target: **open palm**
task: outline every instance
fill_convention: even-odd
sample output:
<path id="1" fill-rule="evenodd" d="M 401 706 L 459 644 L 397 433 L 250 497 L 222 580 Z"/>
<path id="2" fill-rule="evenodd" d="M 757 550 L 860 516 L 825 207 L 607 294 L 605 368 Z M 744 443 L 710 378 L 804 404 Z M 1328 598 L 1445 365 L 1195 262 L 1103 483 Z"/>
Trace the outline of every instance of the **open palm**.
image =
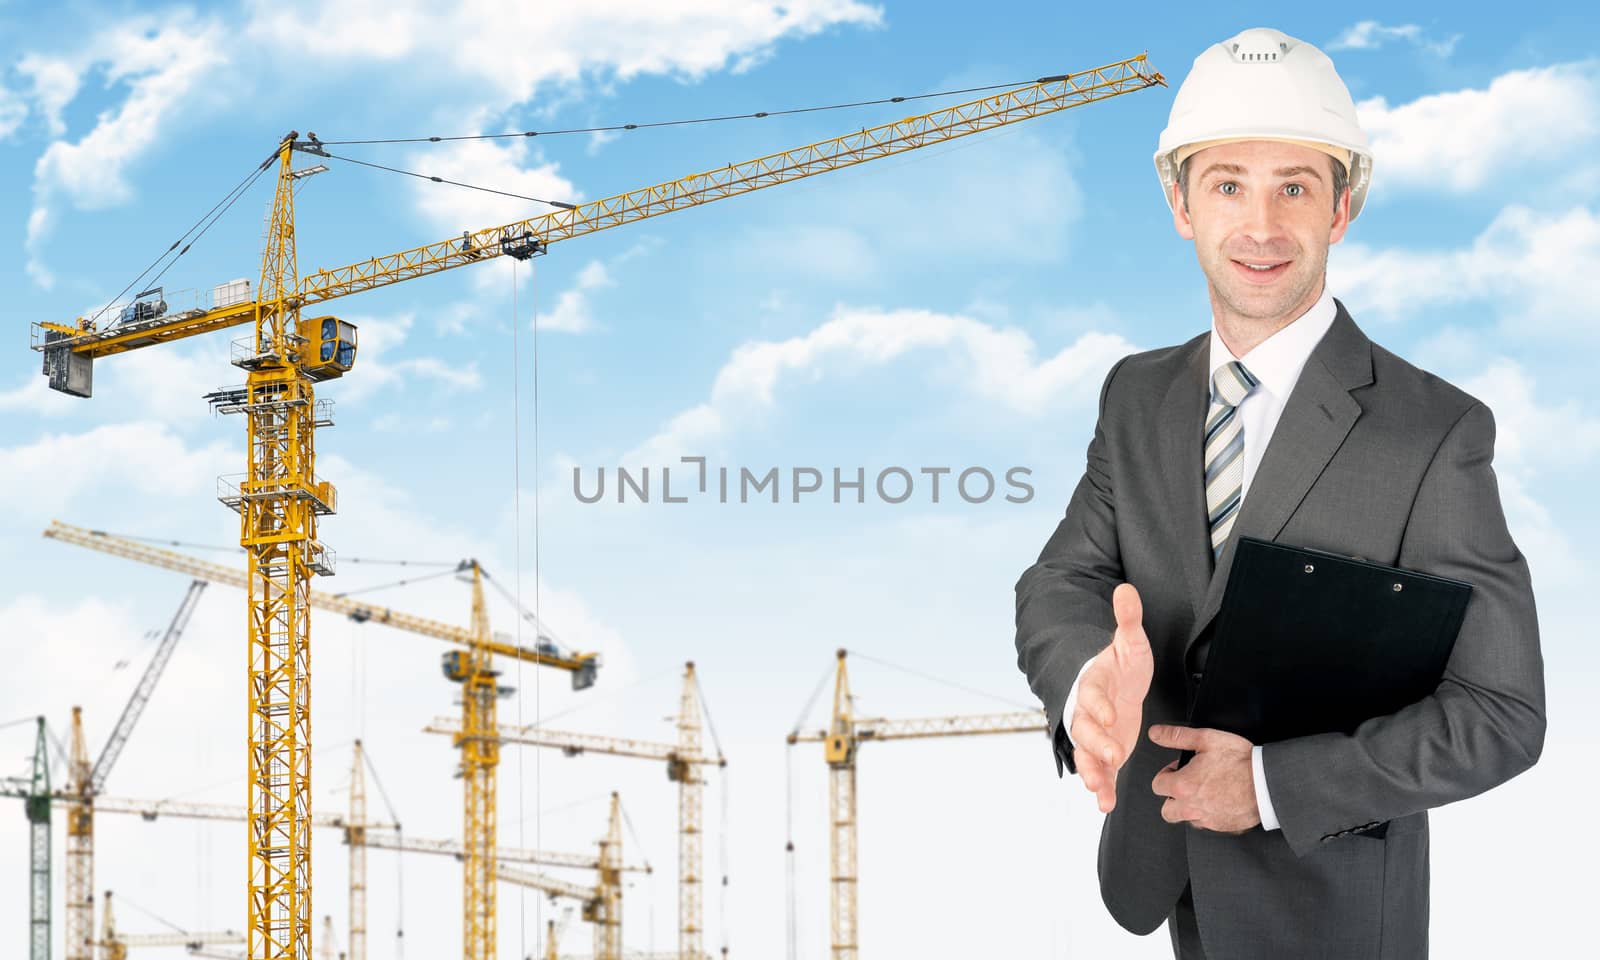
<path id="1" fill-rule="evenodd" d="M 1100 812 L 1110 812 L 1115 806 L 1115 776 L 1132 752 L 1141 728 L 1143 703 L 1153 678 L 1153 654 L 1142 624 L 1142 605 L 1136 588 L 1126 582 L 1115 589 L 1112 600 L 1117 624 L 1111 643 L 1098 654 L 1080 679 L 1077 704 L 1070 728 L 1078 771 L 1087 789 L 1096 793 Z"/>

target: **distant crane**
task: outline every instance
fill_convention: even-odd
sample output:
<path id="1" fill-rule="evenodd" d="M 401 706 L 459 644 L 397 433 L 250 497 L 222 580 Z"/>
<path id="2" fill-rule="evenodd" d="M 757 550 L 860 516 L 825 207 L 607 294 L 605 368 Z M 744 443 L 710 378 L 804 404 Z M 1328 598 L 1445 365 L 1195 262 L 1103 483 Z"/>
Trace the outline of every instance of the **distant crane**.
<path id="1" fill-rule="evenodd" d="M 623 960 L 621 920 L 622 900 L 621 870 L 622 864 L 622 828 L 620 798 L 616 792 L 611 793 L 608 831 L 599 842 L 599 881 L 593 888 L 515 869 L 503 869 L 500 873 L 501 880 L 545 892 L 553 898 L 565 897 L 579 902 L 584 920 L 594 925 L 594 960 Z"/>
<path id="2" fill-rule="evenodd" d="M 302 316 L 302 311 L 347 295 L 505 256 L 524 261 L 545 253 L 554 243 L 954 139 L 1166 83 L 1141 55 L 1089 70 L 1047 77 L 979 99 L 586 203 L 549 202 L 552 212 L 302 277 L 298 272 L 295 191 L 302 178 L 328 169 L 323 163 L 296 170 L 295 155 L 333 158 L 317 135 L 289 131 L 240 187 L 241 193 L 270 168 L 277 171 L 255 299 L 245 283 L 214 287 L 210 305 L 168 315 L 157 290 L 143 291 L 103 328 L 92 318 L 34 324 L 31 336 L 52 390 L 90 397 L 94 359 L 249 323 L 254 332 L 234 345 L 234 364 L 246 371 L 246 384 L 212 394 L 215 411 L 246 415 L 248 472 L 228 482 L 221 498 L 240 515 L 240 544 L 247 550 L 248 722 L 249 807 L 257 812 L 248 835 L 247 904 L 250 960 L 306 960 L 311 941 L 310 710 L 304 682 L 311 670 L 307 595 L 312 576 L 333 574 L 336 556 L 318 537 L 319 519 L 337 510 L 336 489 L 315 474 L 315 431 L 333 423 L 331 404 L 315 399 L 316 383 L 342 376 L 354 367 L 358 345 L 355 325 L 332 316 Z M 485 901 L 466 903 L 465 960 L 488 960 L 495 952 L 494 886 L 471 879 L 469 889 Z M 468 693 L 493 690 L 486 654 L 469 662 Z M 479 796 L 466 804 L 493 819 L 493 796 Z M 469 790 L 482 788 L 476 766 L 464 770 Z M 492 771 L 493 753 L 467 760 Z M 469 851 L 467 869 L 486 858 Z M 478 732 L 495 730 L 492 715 Z"/>
<path id="3" fill-rule="evenodd" d="M 239 931 L 196 932 L 177 932 L 162 934 L 121 934 L 116 928 L 113 912 L 113 896 L 110 890 L 105 892 L 102 938 L 96 944 L 101 948 L 103 960 L 127 960 L 127 951 L 131 948 L 154 947 L 188 947 L 192 950 L 208 945 L 245 944 L 245 935 Z"/>
<path id="4" fill-rule="evenodd" d="M 554 748 L 570 756 L 593 753 L 639 758 L 666 763 L 668 779 L 679 785 L 679 956 L 684 960 L 696 960 L 703 956 L 702 856 L 704 775 L 700 771 L 707 766 L 726 767 L 727 762 L 719 746 L 715 757 L 702 752 L 702 717 L 704 709 L 694 662 L 686 662 L 677 721 L 678 741 L 670 744 L 548 729 L 538 724 L 521 727 L 501 726 L 496 736 L 498 742 Z M 469 737 L 453 719 L 438 718 L 424 731 L 454 736 L 458 742 Z"/>
<path id="5" fill-rule="evenodd" d="M 348 960 L 345 952 L 336 950 L 336 937 L 332 915 L 325 915 L 320 950 L 320 960 Z"/>
<path id="6" fill-rule="evenodd" d="M 94 801 L 144 709 L 206 585 L 204 581 L 193 580 L 94 765 L 90 767 L 82 726 L 81 708 L 73 707 L 70 792 L 76 802 L 67 815 L 66 893 L 65 918 L 67 960 L 92 960 L 94 944 L 93 873 Z"/>
<path id="7" fill-rule="evenodd" d="M 560 940 L 572 918 L 573 908 L 570 904 L 563 908 L 559 923 L 554 917 L 547 920 L 545 943 L 544 960 L 559 960 L 558 947 Z"/>
<path id="8" fill-rule="evenodd" d="M 351 930 L 360 932 L 361 949 L 365 951 L 365 875 L 366 849 L 371 848 L 465 859 L 466 847 L 461 841 L 421 838 L 402 834 L 397 823 L 365 821 L 364 782 L 365 751 L 357 740 L 353 753 L 351 809 L 348 815 L 313 813 L 312 825 L 340 830 L 348 847 L 351 867 L 349 901 Z M 94 800 L 99 813 L 135 814 L 150 822 L 162 816 L 190 819 L 237 821 L 248 820 L 244 807 L 219 804 L 99 796 Z M 602 869 L 601 859 L 593 854 L 494 847 L 488 852 L 499 863 L 520 863 L 595 871 Z M 649 864 L 618 864 L 620 872 L 653 872 Z M 77 806 L 76 797 L 62 796 L 56 801 L 70 808 Z M 358 939 L 353 932 L 348 960 L 358 960 L 353 950 Z"/>
<path id="9" fill-rule="evenodd" d="M 570 672 L 574 689 L 583 690 L 593 685 L 601 662 L 598 653 L 568 653 L 557 645 L 548 627 L 524 611 L 517 611 L 531 621 L 538 636 L 534 648 L 517 646 L 491 633 L 482 585 L 489 575 L 476 560 L 464 560 L 456 571 L 470 582 L 472 590 L 471 627 L 464 628 L 396 611 L 373 603 L 307 589 L 307 606 L 339 613 L 358 623 L 377 623 L 466 647 L 443 654 L 442 663 L 446 678 L 462 685 L 462 728 L 479 732 L 495 730 L 497 698 L 504 692 L 492 662 L 494 654 Z M 463 909 L 469 942 L 482 938 L 485 927 L 493 928 L 495 858 L 488 854 L 496 845 L 496 771 L 499 761 L 498 745 L 489 737 L 473 736 L 459 741 L 463 784 Z M 217 583 L 246 588 L 250 582 L 246 572 L 120 537 L 53 521 L 43 536 Z M 355 915 L 364 911 L 364 844 L 350 843 L 351 880 L 362 885 L 351 892 L 350 960 L 366 960 L 365 924 Z"/>
<path id="10" fill-rule="evenodd" d="M 30 778 L 12 777 L 0 778 L 0 795 L 22 798 L 30 828 L 29 889 L 29 960 L 51 960 L 51 794 L 45 717 L 39 716 L 37 720 L 37 734 Z"/>
<path id="11" fill-rule="evenodd" d="M 787 736 L 787 743 L 822 742 L 829 773 L 832 951 L 833 960 L 858 960 L 858 939 L 856 785 L 856 752 L 861 742 L 1014 733 L 1042 733 L 1047 729 L 1042 711 L 984 715 L 891 720 L 855 717 L 846 667 L 847 650 L 838 649 L 833 708 L 830 729 L 804 735 L 796 729 Z"/>

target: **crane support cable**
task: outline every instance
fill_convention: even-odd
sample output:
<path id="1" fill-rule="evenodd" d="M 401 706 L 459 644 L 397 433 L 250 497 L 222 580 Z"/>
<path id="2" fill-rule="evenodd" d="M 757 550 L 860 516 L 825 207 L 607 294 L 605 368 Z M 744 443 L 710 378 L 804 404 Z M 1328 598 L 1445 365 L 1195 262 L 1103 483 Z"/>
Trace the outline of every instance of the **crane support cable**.
<path id="1" fill-rule="evenodd" d="M 488 134 L 332 140 L 319 140 L 324 145 L 365 145 L 450 142 L 631 131 L 642 129 L 704 124 L 727 121 L 765 118 L 906 102 L 1017 87 L 1031 82 L 1042 83 L 1054 78 L 1047 77 L 1032 81 L 1016 81 L 910 95 L 891 96 L 866 100 L 764 111 L 671 120 L 534 131 L 522 131 Z"/>
<path id="2" fill-rule="evenodd" d="M 455 186 L 522 200 L 545 204 L 562 209 L 574 209 L 576 205 L 562 201 L 541 199 L 497 189 L 425 174 L 345 156 L 325 152 L 320 154 L 329 158 L 384 171 L 433 182 Z"/>
<path id="3" fill-rule="evenodd" d="M 530 258 L 544 252 L 552 243 L 842 168 L 1164 84 L 1166 79 L 1141 55 L 1095 68 L 1047 78 L 1035 83 L 794 148 L 580 204 L 395 253 L 328 270 L 320 270 L 303 275 L 299 289 L 303 306 L 501 256 Z M 320 141 L 296 142 L 296 147 L 322 156 L 326 153 Z M 92 345 L 81 338 L 71 348 L 80 353 Z"/>
<path id="4" fill-rule="evenodd" d="M 834 675 L 834 669 L 831 665 L 822 675 L 807 700 L 791 731 L 791 736 L 799 733 L 801 728 L 805 723 L 818 699 L 830 678 Z"/>
<path id="5" fill-rule="evenodd" d="M 452 575 L 457 571 L 449 569 L 414 577 L 401 579 L 394 581 L 361 587 L 331 594 L 335 597 L 342 598 L 350 596 L 403 586 L 412 585 Z"/>
<path id="6" fill-rule="evenodd" d="M 698 700 L 707 723 L 707 727 L 711 735 L 719 759 L 723 759 L 725 755 L 717 733 L 714 721 L 700 681 L 698 673 L 693 676 Z"/>
<path id="7" fill-rule="evenodd" d="M 1025 703 L 942 678 L 916 669 L 902 666 L 852 649 L 851 654 L 855 657 L 935 683 L 1012 706 L 1025 711 L 1036 709 L 1036 705 Z"/>
<path id="8" fill-rule="evenodd" d="M 233 203 L 248 190 L 267 168 L 266 163 L 257 167 L 243 179 L 153 261 L 90 319 L 91 324 L 95 321 L 132 289 L 143 282 L 144 278 L 196 231 L 204 225 L 199 234 L 172 259 L 173 263 L 188 250 Z M 171 265 L 169 262 L 155 278 L 159 279 Z"/>
<path id="9" fill-rule="evenodd" d="M 522 620 L 534 625 L 540 637 L 548 639 L 559 644 L 560 640 L 551 627 L 540 619 L 536 611 L 526 608 L 514 594 L 492 577 L 488 572 L 480 567 L 480 571 L 484 581 L 489 583 L 517 611 Z"/>

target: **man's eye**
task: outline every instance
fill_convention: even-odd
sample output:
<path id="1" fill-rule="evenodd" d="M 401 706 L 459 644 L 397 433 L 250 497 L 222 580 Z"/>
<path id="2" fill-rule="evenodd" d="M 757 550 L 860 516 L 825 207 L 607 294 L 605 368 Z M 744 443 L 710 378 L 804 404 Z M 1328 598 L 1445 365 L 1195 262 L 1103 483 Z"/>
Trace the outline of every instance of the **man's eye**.
<path id="1" fill-rule="evenodd" d="M 1218 189 L 1225 195 L 1234 195 L 1238 190 L 1238 185 L 1233 182 L 1224 182 L 1219 185 Z"/>
<path id="2" fill-rule="evenodd" d="M 1285 186 L 1285 190 L 1289 196 L 1296 197 L 1304 194 L 1304 185 L 1291 183 Z"/>

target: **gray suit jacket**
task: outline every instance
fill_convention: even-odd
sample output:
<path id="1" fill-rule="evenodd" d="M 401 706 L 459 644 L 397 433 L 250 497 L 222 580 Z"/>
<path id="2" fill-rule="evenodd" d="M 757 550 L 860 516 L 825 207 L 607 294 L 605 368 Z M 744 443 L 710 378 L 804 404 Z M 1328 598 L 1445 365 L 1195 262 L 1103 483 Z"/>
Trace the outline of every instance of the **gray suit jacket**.
<path id="1" fill-rule="evenodd" d="M 1143 935 L 1160 927 L 1187 882 L 1192 882 L 1197 919 L 1208 952 L 1225 960 L 1425 957 L 1428 948 L 1428 809 L 1478 794 L 1532 766 L 1542 749 L 1545 727 L 1542 659 L 1528 566 L 1506 528 L 1492 465 L 1494 419 L 1483 403 L 1371 342 L 1339 303 L 1335 321 L 1313 351 L 1283 409 L 1223 553 L 1213 569 L 1202 497 L 1202 422 L 1207 402 L 1207 333 L 1177 346 L 1125 357 L 1107 375 L 1084 473 L 1056 530 L 1016 586 L 1018 663 L 1047 712 L 1058 767 L 1075 770 L 1060 711 L 1080 667 L 1108 643 L 1114 624 L 1109 595 L 1124 580 L 1138 587 L 1155 663 L 1139 744 L 1118 777 L 1116 807 L 1103 823 L 1098 866 L 1103 901 L 1121 926 Z M 1445 677 L 1434 694 L 1394 714 L 1367 721 L 1351 735 L 1317 735 L 1264 745 L 1262 766 L 1281 830 L 1231 836 L 1164 822 L 1150 781 L 1177 754 L 1147 740 L 1151 722 L 1184 722 L 1193 675 L 1203 668 L 1206 642 L 1195 643 L 1218 610 L 1237 538 L 1244 535 L 1330 551 L 1468 581 L 1475 587 Z"/>

